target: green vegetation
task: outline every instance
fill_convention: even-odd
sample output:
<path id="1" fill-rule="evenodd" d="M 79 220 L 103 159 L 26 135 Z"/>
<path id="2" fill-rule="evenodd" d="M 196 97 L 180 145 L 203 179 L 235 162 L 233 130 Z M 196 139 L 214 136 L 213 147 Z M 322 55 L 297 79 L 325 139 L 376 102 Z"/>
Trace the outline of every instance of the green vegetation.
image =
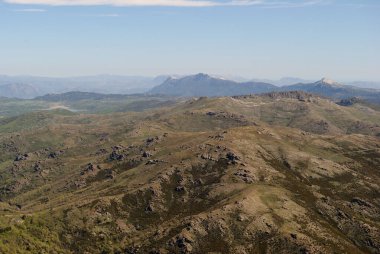
<path id="1" fill-rule="evenodd" d="M 108 95 L 77 92 L 69 92 L 71 93 L 52 95 L 48 95 L 31 100 L 0 98 L 0 119 L 5 117 L 16 116 L 38 110 L 59 110 L 90 114 L 95 113 L 128 112 L 131 111 L 140 112 L 149 109 L 173 105 L 176 101 L 176 99 L 169 97 L 148 96 L 142 95 Z"/>
<path id="2" fill-rule="evenodd" d="M 87 100 L 65 105 L 71 108 L 89 107 L 91 114 L 60 109 L 32 112 L 0 119 L 0 253 L 259 253 L 379 253 L 380 205 L 379 201 L 380 163 L 380 112 L 359 103 L 349 107 L 339 106 L 327 100 L 312 96 L 305 99 L 290 93 L 275 98 L 268 95 L 195 99 L 187 101 L 167 102 L 162 98 L 158 100 L 134 99 L 125 104 L 127 112 L 120 112 L 110 104 Z"/>

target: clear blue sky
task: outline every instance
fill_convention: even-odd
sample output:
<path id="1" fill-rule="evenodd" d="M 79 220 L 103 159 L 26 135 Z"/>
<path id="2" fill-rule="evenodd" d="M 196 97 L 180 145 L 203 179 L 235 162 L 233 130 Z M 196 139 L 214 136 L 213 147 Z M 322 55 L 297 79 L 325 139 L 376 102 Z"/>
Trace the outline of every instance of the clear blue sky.
<path id="1" fill-rule="evenodd" d="M 161 0 L 0 0 L 0 74 L 17 75 L 22 74 L 52 76 L 64 76 L 102 74 L 142 75 L 206 73 L 238 75 L 251 78 L 279 78 L 285 76 L 294 76 L 312 79 L 317 79 L 326 76 L 340 80 L 367 80 L 380 81 L 380 0 L 252 0 L 232 1 Z"/>

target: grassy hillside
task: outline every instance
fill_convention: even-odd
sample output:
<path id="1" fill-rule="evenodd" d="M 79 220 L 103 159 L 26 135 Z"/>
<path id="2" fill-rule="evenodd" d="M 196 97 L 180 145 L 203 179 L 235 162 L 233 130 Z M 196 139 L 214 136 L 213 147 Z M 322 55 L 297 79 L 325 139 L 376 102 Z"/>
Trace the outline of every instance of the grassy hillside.
<path id="1" fill-rule="evenodd" d="M 101 114 L 81 114 L 59 111 L 32 113 L 0 121 L 0 253 L 378 253 L 380 249 L 380 192 L 380 142 L 379 138 L 380 112 L 360 104 L 346 107 L 307 94 L 283 93 L 263 95 L 259 97 L 251 96 L 195 99 L 148 111 Z"/>
<path id="2" fill-rule="evenodd" d="M 68 93 L 47 95 L 31 100 L 0 98 L 0 119 L 5 117 L 16 116 L 26 113 L 38 110 L 47 110 L 64 109 L 74 112 L 90 114 L 95 113 L 127 112 L 132 111 L 138 112 L 144 110 L 172 105 L 178 100 L 171 97 L 165 97 L 138 95 L 112 95 L 92 93 L 76 92 L 70 92 Z"/>

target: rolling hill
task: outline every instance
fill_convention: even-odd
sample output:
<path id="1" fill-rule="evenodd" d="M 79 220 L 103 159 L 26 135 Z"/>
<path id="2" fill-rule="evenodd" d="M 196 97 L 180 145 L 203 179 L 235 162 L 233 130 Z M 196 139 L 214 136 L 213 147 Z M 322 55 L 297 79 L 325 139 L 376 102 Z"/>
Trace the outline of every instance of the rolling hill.
<path id="1" fill-rule="evenodd" d="M 116 94 L 104 94 L 81 92 L 67 92 L 69 93 L 57 94 L 50 94 L 36 97 L 35 99 L 24 100 L 20 99 L 0 98 L 0 117 L 6 117 L 15 116 L 38 110 L 45 110 L 64 109 L 80 113 L 102 113 L 117 112 L 140 111 L 172 105 L 180 99 L 167 96 L 153 96 L 141 94 L 130 95 Z"/>
<path id="2" fill-rule="evenodd" d="M 178 101 L 173 104 L 140 112 L 127 112 L 103 114 L 73 113 L 63 109 L 33 112 L 1 119 L 0 126 L 0 253 L 245 253 L 379 253 L 380 175 L 380 112 L 358 101 L 343 106 L 324 98 L 303 92 L 280 92 L 245 96 L 202 98 Z"/>

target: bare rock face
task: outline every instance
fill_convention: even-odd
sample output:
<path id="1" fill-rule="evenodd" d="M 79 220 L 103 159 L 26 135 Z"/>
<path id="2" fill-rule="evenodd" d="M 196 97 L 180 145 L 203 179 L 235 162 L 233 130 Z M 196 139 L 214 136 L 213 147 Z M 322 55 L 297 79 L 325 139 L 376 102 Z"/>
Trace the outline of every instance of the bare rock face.
<path id="1" fill-rule="evenodd" d="M 56 159 L 60 157 L 59 156 L 63 154 L 65 152 L 61 150 L 58 151 L 55 151 L 51 152 L 48 154 L 48 158 L 52 159 Z"/>
<path id="2" fill-rule="evenodd" d="M 33 167 L 34 171 L 39 172 L 42 170 L 42 167 L 40 163 L 39 162 L 35 163 L 35 165 Z"/>
<path id="3" fill-rule="evenodd" d="M 23 154 L 21 155 L 17 155 L 15 159 L 14 160 L 15 162 L 24 161 L 28 159 L 30 157 L 29 154 Z"/>
<path id="4" fill-rule="evenodd" d="M 179 250 L 180 253 L 192 253 L 193 248 L 191 244 L 195 241 L 194 240 L 190 238 L 192 237 L 182 235 L 180 235 L 169 241 L 168 245 L 173 247 Z"/>
<path id="5" fill-rule="evenodd" d="M 145 151 L 142 153 L 142 157 L 147 158 L 152 156 L 152 153 L 148 152 L 149 151 Z"/>
<path id="6" fill-rule="evenodd" d="M 344 99 L 340 100 L 337 104 L 343 106 L 351 106 L 357 103 L 358 103 L 362 101 L 360 99 L 356 97 L 351 97 L 353 98 Z"/>
<path id="7" fill-rule="evenodd" d="M 121 154 L 116 151 L 112 151 L 110 155 L 109 154 L 109 158 L 111 161 L 118 160 L 119 160 L 119 161 L 124 159 L 125 157 L 125 155 Z"/>
<path id="8" fill-rule="evenodd" d="M 307 101 L 309 102 L 313 101 L 311 100 L 317 97 L 316 96 L 310 93 L 305 92 L 301 91 L 286 91 L 284 92 L 275 92 L 263 94 L 260 96 L 268 97 L 274 99 L 280 99 L 285 98 L 296 99 L 303 102 Z"/>
<path id="9" fill-rule="evenodd" d="M 153 145 L 155 142 L 159 141 L 160 138 L 157 136 L 153 137 L 151 137 L 147 138 L 145 142 L 146 143 L 146 147 L 147 146 Z"/>
<path id="10" fill-rule="evenodd" d="M 252 183 L 258 180 L 256 178 L 253 174 L 252 176 L 252 174 L 249 170 L 245 169 L 239 169 L 239 171 L 233 174 L 236 176 L 246 183 Z"/>
<path id="11" fill-rule="evenodd" d="M 116 178 L 116 174 L 117 175 L 115 171 L 111 169 L 105 169 L 105 178 L 108 179 L 112 179 Z"/>
<path id="12" fill-rule="evenodd" d="M 96 166 L 92 163 L 88 163 L 81 172 L 81 175 L 90 174 L 96 173 L 94 172 L 100 169 L 100 167 L 98 166 Z"/>
<path id="13" fill-rule="evenodd" d="M 321 199 L 317 204 L 320 214 L 327 216 L 337 224 L 339 229 L 343 232 L 348 232 L 352 240 L 358 245 L 368 249 L 372 252 L 376 253 L 376 250 L 380 250 L 380 242 L 377 236 L 380 234 L 380 230 L 364 222 L 356 220 L 352 215 L 337 207 L 337 205 L 332 200 L 328 199 Z M 351 201 L 362 206 L 368 207 L 369 204 L 359 198 L 355 198 Z"/>
<path id="14" fill-rule="evenodd" d="M 164 161 L 156 160 L 148 160 L 146 163 L 146 165 L 153 165 L 157 164 L 161 162 L 162 162 Z"/>
<path id="15" fill-rule="evenodd" d="M 240 158 L 232 152 L 228 152 L 226 155 L 226 157 L 228 160 L 230 162 L 234 164 L 236 164 L 238 160 L 239 162 Z"/>

